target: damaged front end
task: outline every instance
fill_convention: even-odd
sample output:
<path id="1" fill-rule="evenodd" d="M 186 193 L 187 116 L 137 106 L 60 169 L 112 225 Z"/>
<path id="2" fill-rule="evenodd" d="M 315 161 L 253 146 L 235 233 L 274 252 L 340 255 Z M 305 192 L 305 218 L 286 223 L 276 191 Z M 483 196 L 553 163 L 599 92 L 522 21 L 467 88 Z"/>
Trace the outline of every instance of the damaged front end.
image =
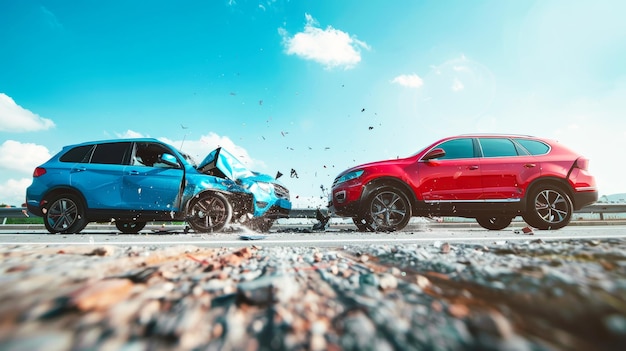
<path id="1" fill-rule="evenodd" d="M 274 219 L 288 217 L 291 205 L 288 189 L 271 176 L 249 170 L 241 161 L 221 147 L 214 150 L 196 167 L 199 172 L 233 182 L 228 190 L 233 209 L 234 218 L 254 222 L 262 222 L 260 229 L 270 226 Z"/>

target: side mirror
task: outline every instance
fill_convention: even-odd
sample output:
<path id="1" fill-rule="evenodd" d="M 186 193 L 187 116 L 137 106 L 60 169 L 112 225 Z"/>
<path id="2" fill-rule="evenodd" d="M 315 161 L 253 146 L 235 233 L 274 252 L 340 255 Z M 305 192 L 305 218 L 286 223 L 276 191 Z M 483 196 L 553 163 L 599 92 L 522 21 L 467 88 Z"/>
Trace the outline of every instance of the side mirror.
<path id="1" fill-rule="evenodd" d="M 436 148 L 434 149 L 433 149 L 424 155 L 422 158 L 423 161 L 428 161 L 434 159 L 440 158 L 445 156 L 446 154 L 445 150 L 444 150 L 440 148 Z"/>
<path id="2" fill-rule="evenodd" d="M 160 162 L 172 167 L 177 168 L 181 167 L 180 166 L 176 157 L 170 154 L 166 153 L 165 153 L 160 156 Z"/>

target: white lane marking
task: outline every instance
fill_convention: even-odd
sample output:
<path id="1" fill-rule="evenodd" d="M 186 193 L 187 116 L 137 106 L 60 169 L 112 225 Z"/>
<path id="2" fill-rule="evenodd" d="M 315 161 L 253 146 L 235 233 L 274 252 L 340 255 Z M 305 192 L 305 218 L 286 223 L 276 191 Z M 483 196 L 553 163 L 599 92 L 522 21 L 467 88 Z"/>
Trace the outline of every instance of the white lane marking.
<path id="1" fill-rule="evenodd" d="M 251 241 L 247 240 L 212 240 L 208 238 L 205 240 L 190 240 L 154 241 L 150 240 L 126 241 L 94 240 L 93 244 L 88 241 L 50 242 L 22 242 L 0 243 L 0 245 L 62 245 L 133 245 L 143 244 L 152 245 L 164 245 L 181 244 L 194 245 L 199 244 L 204 245 L 208 244 L 225 246 L 230 245 L 255 245 L 262 246 L 268 244 L 319 244 L 340 243 L 341 245 L 352 244 L 399 243 L 415 243 L 439 241 L 454 242 L 462 242 L 491 241 L 498 242 L 510 240 L 515 241 L 535 240 L 539 239 L 544 240 L 564 240 L 599 239 L 626 238 L 626 234 L 589 234 L 573 236 L 543 235 L 520 235 L 513 236 L 483 237 L 453 237 L 405 238 L 348 238 L 326 239 L 295 239 L 291 240 L 279 239 L 267 239 Z"/>

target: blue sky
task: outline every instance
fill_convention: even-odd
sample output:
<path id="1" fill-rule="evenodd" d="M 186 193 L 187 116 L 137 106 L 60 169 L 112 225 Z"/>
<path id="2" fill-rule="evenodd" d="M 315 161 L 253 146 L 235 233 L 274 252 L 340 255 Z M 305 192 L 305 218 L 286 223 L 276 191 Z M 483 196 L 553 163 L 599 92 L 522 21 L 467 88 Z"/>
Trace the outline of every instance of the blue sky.
<path id="1" fill-rule="evenodd" d="M 225 146 L 255 170 L 270 174 L 280 171 L 297 207 L 325 204 L 324 191 L 339 172 L 358 163 L 410 155 L 438 138 L 459 133 L 490 132 L 529 134 L 556 139 L 591 159 L 590 169 L 596 176 L 601 194 L 626 193 L 626 166 L 619 155 L 626 149 L 626 33 L 625 1 L 426 1 L 282 0 L 124 1 L 20 1 L 0 0 L 0 203 L 21 204 L 34 167 L 48 159 L 64 145 L 93 140 L 133 136 L 147 136 L 164 139 L 200 160 L 217 145 Z M 299 177 L 290 177 L 291 168 Z"/>

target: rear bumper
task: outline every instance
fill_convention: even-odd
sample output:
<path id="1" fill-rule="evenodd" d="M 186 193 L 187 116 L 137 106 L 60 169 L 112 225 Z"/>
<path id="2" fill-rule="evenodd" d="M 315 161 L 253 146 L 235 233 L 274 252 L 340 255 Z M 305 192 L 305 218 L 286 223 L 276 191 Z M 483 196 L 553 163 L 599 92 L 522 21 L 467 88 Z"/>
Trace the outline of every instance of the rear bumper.
<path id="1" fill-rule="evenodd" d="M 598 190 L 593 190 L 591 191 L 583 191 L 575 192 L 573 196 L 574 208 L 575 210 L 579 210 L 584 207 L 591 204 L 595 203 L 598 199 Z"/>

